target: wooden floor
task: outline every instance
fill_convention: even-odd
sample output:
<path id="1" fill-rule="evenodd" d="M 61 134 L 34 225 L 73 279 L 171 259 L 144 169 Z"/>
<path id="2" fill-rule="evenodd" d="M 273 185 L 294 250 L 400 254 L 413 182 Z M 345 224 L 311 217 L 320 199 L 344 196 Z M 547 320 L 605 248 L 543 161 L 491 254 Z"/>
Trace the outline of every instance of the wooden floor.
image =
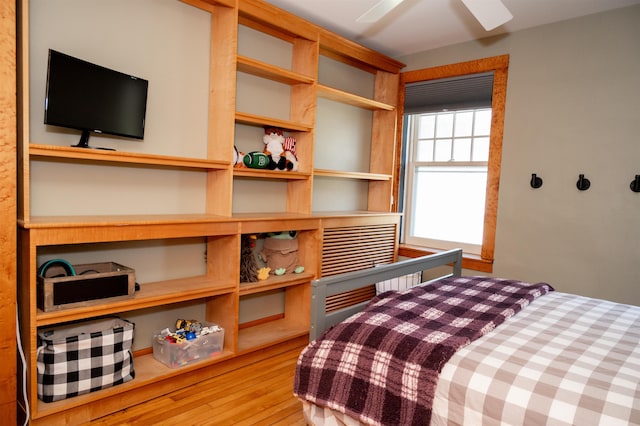
<path id="1" fill-rule="evenodd" d="M 144 403 L 101 418 L 90 423 L 92 425 L 134 425 L 138 426 L 151 425 L 179 425 L 183 426 L 212 425 L 305 425 L 300 403 L 293 395 L 293 382 L 296 360 L 301 348 L 297 348 L 268 359 L 224 374 Z"/>

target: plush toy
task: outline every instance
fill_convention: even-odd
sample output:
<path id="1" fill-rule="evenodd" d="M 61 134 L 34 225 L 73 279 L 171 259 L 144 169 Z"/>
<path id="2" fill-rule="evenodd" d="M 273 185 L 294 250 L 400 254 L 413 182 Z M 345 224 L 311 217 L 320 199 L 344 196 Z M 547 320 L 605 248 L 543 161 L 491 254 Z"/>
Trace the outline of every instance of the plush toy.
<path id="1" fill-rule="evenodd" d="M 270 168 L 271 161 L 269 156 L 261 152 L 257 151 L 253 151 L 246 154 L 243 158 L 243 162 L 245 166 L 249 168 L 260 169 L 266 169 Z"/>
<path id="2" fill-rule="evenodd" d="M 296 139 L 292 137 L 285 137 L 283 142 L 283 146 L 285 157 L 287 161 L 287 170 L 294 171 L 298 171 L 298 161 L 296 151 Z"/>
<path id="3" fill-rule="evenodd" d="M 242 235 L 241 244 L 240 282 L 255 282 L 258 280 L 258 276 L 257 269 L 258 271 L 257 262 L 254 253 L 255 244 L 257 236 L 253 235 Z"/>
<path id="4" fill-rule="evenodd" d="M 285 167 L 286 158 L 284 154 L 284 149 L 282 143 L 284 138 L 282 129 L 274 127 L 265 127 L 265 135 L 263 136 L 264 150 L 263 152 L 270 157 L 270 160 L 268 168 L 272 170 L 278 169 L 283 171 Z"/>
<path id="5" fill-rule="evenodd" d="M 263 267 L 258 270 L 258 276 L 257 274 L 258 280 L 266 280 L 269 276 L 269 274 L 271 270 L 269 267 Z"/>
<path id="6" fill-rule="evenodd" d="M 269 166 L 268 168 L 272 170 L 297 170 L 298 161 L 295 152 L 295 147 L 296 139 L 284 136 L 283 128 L 271 127 L 267 126 L 263 137 L 264 147 L 264 153 L 270 157 Z"/>
<path id="7" fill-rule="evenodd" d="M 245 154 L 237 149 L 237 148 L 234 144 L 234 158 L 233 162 L 234 168 L 243 168 L 247 166 L 244 163 Z"/>
<path id="8" fill-rule="evenodd" d="M 263 248 L 260 253 L 260 257 L 267 265 L 271 269 L 271 273 L 277 275 L 282 275 L 286 273 L 300 273 L 304 271 L 304 267 L 299 265 L 297 231 L 270 233 L 265 240 Z"/>

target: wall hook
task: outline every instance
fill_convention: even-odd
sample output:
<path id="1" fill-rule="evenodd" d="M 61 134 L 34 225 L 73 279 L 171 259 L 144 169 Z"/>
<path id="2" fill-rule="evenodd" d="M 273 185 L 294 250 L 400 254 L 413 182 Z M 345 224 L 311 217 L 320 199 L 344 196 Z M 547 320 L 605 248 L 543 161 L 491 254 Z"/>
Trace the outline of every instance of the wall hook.
<path id="1" fill-rule="evenodd" d="M 637 193 L 640 192 L 640 175 L 636 174 L 634 179 L 630 184 L 630 188 L 632 191 Z"/>
<path id="2" fill-rule="evenodd" d="M 583 173 L 579 175 L 579 180 L 577 181 L 576 186 L 580 191 L 583 191 L 589 189 L 590 185 L 590 183 L 589 179 L 585 178 Z"/>
<path id="3" fill-rule="evenodd" d="M 542 178 L 538 177 L 534 172 L 531 176 L 530 185 L 532 188 L 537 189 L 541 187 L 543 183 L 543 182 Z"/>

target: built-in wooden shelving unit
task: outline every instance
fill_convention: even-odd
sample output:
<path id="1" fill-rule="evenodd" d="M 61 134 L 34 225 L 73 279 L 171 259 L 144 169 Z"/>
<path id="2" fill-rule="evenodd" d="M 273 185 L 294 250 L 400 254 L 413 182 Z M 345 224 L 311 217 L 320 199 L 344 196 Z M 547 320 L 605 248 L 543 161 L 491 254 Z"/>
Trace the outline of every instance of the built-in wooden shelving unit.
<path id="1" fill-rule="evenodd" d="M 210 77 L 209 122 L 206 144 L 207 158 L 192 158 L 47 145 L 29 139 L 28 69 L 21 69 L 20 90 L 23 106 L 21 121 L 23 128 L 19 149 L 20 178 L 19 235 L 20 281 L 18 287 L 22 340 L 27 359 L 27 393 L 32 424 L 79 424 L 189 384 L 215 372 L 217 367 L 249 353 L 263 351 L 270 347 L 305 338 L 309 330 L 310 282 L 321 275 L 323 260 L 323 236 L 327 229 L 350 229 L 361 224 L 364 228 L 355 232 L 367 232 L 367 226 L 390 226 L 383 248 L 388 258 L 398 254 L 394 230 L 399 225 L 398 215 L 390 213 L 391 193 L 390 188 L 395 166 L 387 160 L 393 159 L 398 74 L 403 64 L 343 38 L 260 0 L 181 0 L 212 15 Z M 68 322 L 195 301 L 204 304 L 207 320 L 225 328 L 224 351 L 213 358 L 177 369 L 170 369 L 154 359 L 149 350 L 135 355 L 135 379 L 123 385 L 53 403 L 38 401 L 36 366 L 38 329 Z M 186 278 L 143 283 L 134 297 L 93 306 L 44 312 L 37 308 L 36 272 L 41 251 L 55 246 L 200 238 L 206 246 L 206 271 Z M 206 211 L 201 214 L 86 216 L 33 216 L 30 211 L 30 188 L 39 183 L 31 180 L 30 165 L 32 161 L 81 163 L 97 162 L 120 167 L 184 169 L 206 174 Z M 366 172 L 314 169 L 316 105 L 319 97 L 373 111 L 370 171 Z M 230 160 L 234 142 L 234 129 L 237 124 L 259 127 L 266 126 L 282 127 L 296 136 L 300 158 L 299 171 L 291 172 L 234 168 Z M 251 283 L 239 283 L 240 246 L 243 234 L 285 231 L 298 230 L 299 256 L 306 271 Z M 235 110 L 236 73 L 242 73 L 290 86 L 290 115 L 287 120 Z M 365 212 L 314 213 L 312 207 L 314 176 L 369 182 L 369 207 Z M 282 181 L 287 187 L 287 205 L 285 211 L 253 214 L 232 214 L 232 187 L 235 179 Z M 243 25 L 290 43 L 292 52 L 291 70 L 237 54 L 238 25 Z M 374 96 L 370 99 L 318 83 L 319 55 L 324 55 L 375 75 Z M 273 291 L 281 291 L 284 296 L 284 312 L 276 320 L 240 326 L 237 322 L 242 299 Z M 29 17 L 27 0 L 21 0 L 20 26 L 23 33 L 28 34 Z M 28 43 L 23 43 L 21 57 L 28 58 Z"/>

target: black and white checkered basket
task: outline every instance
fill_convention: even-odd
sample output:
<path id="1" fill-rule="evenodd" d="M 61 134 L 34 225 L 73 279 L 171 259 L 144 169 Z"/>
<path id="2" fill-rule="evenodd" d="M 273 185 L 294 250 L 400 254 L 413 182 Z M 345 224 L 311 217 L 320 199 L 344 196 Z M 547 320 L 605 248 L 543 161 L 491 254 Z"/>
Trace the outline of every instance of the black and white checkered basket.
<path id="1" fill-rule="evenodd" d="M 103 389 L 126 382 L 134 378 L 133 357 L 131 352 L 134 324 L 119 318 L 108 318 L 39 331 L 39 346 L 37 352 L 38 398 L 45 402 L 51 402 Z"/>

